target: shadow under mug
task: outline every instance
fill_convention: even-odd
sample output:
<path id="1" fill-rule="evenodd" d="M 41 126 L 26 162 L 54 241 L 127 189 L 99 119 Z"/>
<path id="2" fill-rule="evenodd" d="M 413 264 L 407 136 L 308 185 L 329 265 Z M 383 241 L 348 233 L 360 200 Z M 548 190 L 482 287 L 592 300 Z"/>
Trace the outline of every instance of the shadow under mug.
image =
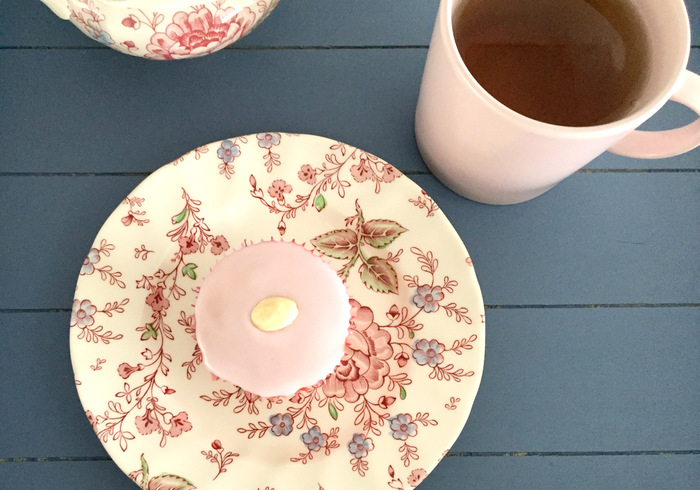
<path id="1" fill-rule="evenodd" d="M 416 110 L 415 129 L 418 147 L 428 167 L 443 183 L 457 193 L 472 200 L 490 204 L 513 204 L 523 202 L 539 196 L 607 150 L 621 155 L 638 158 L 659 158 L 677 155 L 691 150 L 700 145 L 700 119 L 680 128 L 655 132 L 635 130 L 670 99 L 685 105 L 700 115 L 700 76 L 686 69 L 690 47 L 690 27 L 683 0 L 634 0 L 648 31 L 650 58 L 649 77 L 636 105 L 623 117 L 613 122 L 596 126 L 578 127 L 560 126 L 531 119 L 506 107 L 481 87 L 462 61 L 453 33 L 453 16 L 465 0 L 441 0 L 428 53 Z"/>

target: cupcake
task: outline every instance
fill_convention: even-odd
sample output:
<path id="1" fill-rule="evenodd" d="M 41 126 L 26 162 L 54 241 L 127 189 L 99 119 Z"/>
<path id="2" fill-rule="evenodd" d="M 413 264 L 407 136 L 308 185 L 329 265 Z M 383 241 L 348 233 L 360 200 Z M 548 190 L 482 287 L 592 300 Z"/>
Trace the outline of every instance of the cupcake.
<path id="1" fill-rule="evenodd" d="M 300 390 L 317 384 L 331 374 L 343 355 L 351 317 L 349 300 L 346 287 L 330 265 L 300 244 L 282 241 L 264 241 L 240 248 L 217 263 L 203 282 L 196 302 L 197 338 L 203 354 L 204 363 L 213 374 L 259 396 L 269 398 L 292 395 Z"/>

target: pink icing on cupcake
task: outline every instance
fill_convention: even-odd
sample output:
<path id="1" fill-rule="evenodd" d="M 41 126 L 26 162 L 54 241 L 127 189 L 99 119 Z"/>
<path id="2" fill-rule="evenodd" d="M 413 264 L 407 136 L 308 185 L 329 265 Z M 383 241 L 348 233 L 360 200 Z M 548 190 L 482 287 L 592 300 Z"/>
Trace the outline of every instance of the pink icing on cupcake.
<path id="1" fill-rule="evenodd" d="M 197 339 L 201 348 L 205 364 L 213 374 L 261 397 L 289 396 L 301 389 L 316 384 L 331 374 L 343 355 L 351 317 L 349 300 L 346 288 L 331 266 L 297 243 L 269 241 L 243 247 L 218 262 L 202 284 L 195 307 L 197 323 Z M 274 324 L 275 331 L 266 331 L 265 317 Z M 254 324 L 251 316 L 257 308 L 257 319 Z M 296 316 L 286 313 L 296 307 Z M 261 320 L 261 301 L 264 306 Z M 279 324 L 278 318 L 287 319 Z"/>

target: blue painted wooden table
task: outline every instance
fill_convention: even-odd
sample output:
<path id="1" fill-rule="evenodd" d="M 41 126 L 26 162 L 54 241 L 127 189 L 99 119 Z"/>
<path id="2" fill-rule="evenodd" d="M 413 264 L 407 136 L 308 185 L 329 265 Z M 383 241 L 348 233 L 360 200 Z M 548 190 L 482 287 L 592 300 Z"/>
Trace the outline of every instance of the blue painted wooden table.
<path id="1" fill-rule="evenodd" d="M 487 346 L 483 381 L 469 420 L 453 449 L 420 488 L 699 488 L 700 476 L 700 150 L 665 160 L 641 161 L 605 154 L 546 194 L 521 206 L 493 207 L 470 202 L 449 191 L 432 176 L 420 158 L 413 135 L 413 113 L 438 0 L 283 0 L 268 20 L 237 45 L 202 59 L 161 63 L 128 57 L 94 43 L 37 1 L 3 0 L 0 4 L 0 295 L 0 487 L 8 489 L 125 489 L 136 488 L 111 461 L 85 419 L 74 385 L 67 342 L 73 290 L 84 255 L 108 214 L 150 172 L 201 144 L 242 134 L 273 130 L 325 135 L 367 150 L 394 164 L 430 194 L 452 222 L 471 253 L 487 305 Z M 671 127 L 693 119 L 688 110 L 672 104 L 646 125 L 650 128 Z M 700 73 L 700 1 L 686 0 L 694 32 L 690 68 Z"/>

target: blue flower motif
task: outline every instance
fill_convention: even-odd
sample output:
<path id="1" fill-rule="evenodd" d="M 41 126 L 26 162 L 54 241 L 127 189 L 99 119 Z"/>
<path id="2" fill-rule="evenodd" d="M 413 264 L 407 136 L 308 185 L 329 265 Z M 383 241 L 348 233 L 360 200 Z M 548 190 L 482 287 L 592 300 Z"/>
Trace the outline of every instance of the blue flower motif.
<path id="1" fill-rule="evenodd" d="M 308 432 L 301 435 L 301 439 L 302 441 L 310 451 L 317 451 L 321 448 L 326 446 L 326 436 L 321 432 L 320 427 L 314 426 Z"/>
<path id="2" fill-rule="evenodd" d="M 110 45 L 114 44 L 114 42 L 110 35 L 106 32 L 102 30 L 101 26 L 96 22 L 92 20 L 88 20 L 86 27 L 88 28 L 90 36 L 99 42 L 106 45 Z"/>
<path id="3" fill-rule="evenodd" d="M 412 355 L 413 357 L 419 365 L 427 365 L 431 367 L 434 367 L 441 363 L 444 359 L 441 353 L 444 351 L 445 347 L 443 344 L 434 339 L 429 341 L 425 339 L 419 339 L 414 344 L 414 349 Z"/>
<path id="4" fill-rule="evenodd" d="M 293 421 L 292 417 L 288 414 L 280 414 L 282 413 L 270 416 L 269 420 L 271 425 L 270 430 L 275 436 L 288 436 L 292 432 L 293 428 Z"/>
<path id="5" fill-rule="evenodd" d="M 398 440 L 405 440 L 409 437 L 415 436 L 417 432 L 417 427 L 412 421 L 412 416 L 409 414 L 399 414 L 388 419 L 391 436 Z"/>
<path id="6" fill-rule="evenodd" d="M 106 45 L 110 45 L 114 44 L 114 42 L 110 35 L 106 32 L 104 31 L 100 31 L 99 36 L 96 40 L 101 43 Z"/>
<path id="7" fill-rule="evenodd" d="M 232 140 L 225 140 L 221 142 L 221 147 L 217 150 L 217 154 L 220 159 L 225 163 L 229 163 L 235 158 L 241 154 L 239 146 L 234 144 Z"/>
<path id="8" fill-rule="evenodd" d="M 356 458 L 362 458 L 366 456 L 374 447 L 372 439 L 366 437 L 362 434 L 356 433 L 348 445 L 348 449 L 351 454 Z"/>
<path id="9" fill-rule="evenodd" d="M 258 133 L 257 136 L 258 144 L 261 148 L 270 149 L 271 147 L 279 144 L 282 136 L 278 133 Z"/>
<path id="10" fill-rule="evenodd" d="M 444 294 L 440 286 L 431 286 L 426 284 L 418 287 L 410 300 L 413 304 L 427 313 L 438 311 L 439 306 L 438 302 L 444 298 Z"/>

